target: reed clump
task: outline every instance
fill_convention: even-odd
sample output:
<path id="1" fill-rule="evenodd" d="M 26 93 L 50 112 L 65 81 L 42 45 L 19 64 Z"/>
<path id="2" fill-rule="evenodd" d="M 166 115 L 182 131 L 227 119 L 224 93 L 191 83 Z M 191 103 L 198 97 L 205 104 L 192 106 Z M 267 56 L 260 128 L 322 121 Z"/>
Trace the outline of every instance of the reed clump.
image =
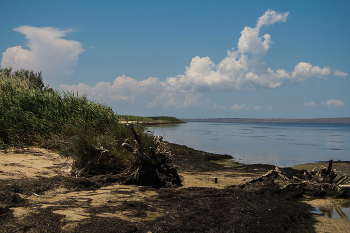
<path id="1" fill-rule="evenodd" d="M 77 160 L 83 161 L 88 159 L 92 148 L 103 148 L 109 151 L 113 157 L 116 169 L 121 169 L 135 162 L 135 158 L 120 145 L 127 139 L 130 144 L 135 144 L 133 136 L 127 126 L 119 123 L 118 115 L 108 106 L 87 99 L 86 95 L 80 95 L 77 93 L 64 93 L 56 91 L 44 85 L 41 72 L 35 74 L 33 71 L 23 70 L 12 72 L 12 68 L 2 68 L 0 71 L 0 149 L 6 149 L 11 147 L 42 146 L 50 148 L 58 149 L 61 154 L 65 156 L 70 156 Z M 142 136 L 144 151 L 148 151 L 150 147 L 155 147 L 152 135 L 144 134 L 144 127 L 136 123 L 135 130 Z M 79 166 L 84 166 L 84 161 L 81 165 Z"/>

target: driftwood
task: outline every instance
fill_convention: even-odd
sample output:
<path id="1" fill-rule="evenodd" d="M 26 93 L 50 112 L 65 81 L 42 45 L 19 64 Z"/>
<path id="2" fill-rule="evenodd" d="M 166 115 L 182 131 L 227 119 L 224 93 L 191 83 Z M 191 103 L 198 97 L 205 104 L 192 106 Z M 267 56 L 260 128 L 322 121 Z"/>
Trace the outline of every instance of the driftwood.
<path id="1" fill-rule="evenodd" d="M 137 164 L 126 172 L 125 171 L 126 177 L 124 184 L 137 184 L 154 186 L 163 187 L 175 187 L 181 185 L 181 180 L 175 168 L 173 168 L 169 159 L 166 155 L 160 153 L 156 153 L 153 148 L 149 148 L 150 154 L 148 155 L 143 152 L 142 147 L 141 137 L 136 132 L 132 123 L 128 123 L 129 128 L 132 132 L 136 142 L 135 148 L 126 142 L 121 145 L 127 150 L 140 159 L 141 164 Z M 156 135 L 154 138 L 156 145 L 160 146 L 162 137 Z"/>
<path id="2" fill-rule="evenodd" d="M 124 142 L 122 145 L 124 148 L 130 152 L 131 152 L 138 157 L 141 161 L 146 162 L 150 162 L 150 158 L 140 150 L 136 149 L 129 144 Z"/>
<path id="3" fill-rule="evenodd" d="M 141 138 L 137 133 L 134 128 L 134 127 L 132 123 L 128 123 L 128 125 L 134 136 L 136 141 L 137 148 L 132 147 L 131 145 L 125 142 L 121 145 L 130 152 L 131 152 L 139 158 L 142 162 L 147 163 L 151 162 L 150 158 L 145 154 L 143 153 L 142 149 Z"/>
<path id="4" fill-rule="evenodd" d="M 315 172 L 316 168 L 311 171 L 305 171 L 304 174 L 305 179 L 303 180 L 294 176 L 291 180 L 285 176 L 285 174 L 276 167 L 275 170 L 270 170 L 265 174 L 259 177 L 254 178 L 238 186 L 244 188 L 249 185 L 260 181 L 269 180 L 273 180 L 275 185 L 278 185 L 281 191 L 287 191 L 299 189 L 307 190 L 311 191 L 315 191 L 315 195 L 324 195 L 326 191 L 331 191 L 336 192 L 336 196 L 341 197 L 350 197 L 350 185 L 341 185 L 349 176 L 345 174 L 338 179 L 335 179 L 337 175 L 336 170 L 333 170 L 332 167 L 333 160 L 330 159 L 327 167 L 323 167 L 321 166 L 318 172 Z M 230 186 L 232 187 L 236 185 Z"/>
<path id="5" fill-rule="evenodd" d="M 280 168 L 276 167 L 275 170 L 271 170 L 269 171 L 265 174 L 259 177 L 254 178 L 244 183 L 239 185 L 242 188 L 246 187 L 249 184 L 256 183 L 254 182 L 262 181 L 268 179 L 280 179 L 284 181 L 291 181 L 278 169 Z"/>
<path id="6" fill-rule="evenodd" d="M 122 181 L 123 184 L 134 184 L 151 186 L 156 187 L 174 187 L 181 186 L 181 180 L 176 170 L 172 165 L 167 153 L 160 151 L 162 137 L 154 137 L 157 152 L 153 149 L 149 147 L 149 155 L 143 152 L 141 138 L 137 133 L 132 124 L 128 124 L 136 143 L 134 147 L 125 141 L 121 146 L 130 152 L 139 159 L 134 165 L 125 170 L 121 173 L 114 170 L 114 166 L 115 158 L 112 156 L 110 151 L 94 146 L 88 147 L 88 152 L 75 161 L 76 167 L 80 168 L 79 170 L 75 169 L 70 172 L 77 177 L 88 176 L 91 174 L 104 174 L 108 172 L 112 173 L 117 172 L 118 179 Z"/>
<path id="7" fill-rule="evenodd" d="M 90 171 L 91 167 L 95 164 L 100 160 L 102 156 L 107 155 L 105 156 L 111 157 L 110 152 L 107 150 L 102 149 L 104 148 L 99 148 L 95 146 L 93 146 L 91 147 L 92 153 L 91 151 L 92 156 L 88 161 L 84 167 L 76 172 L 76 176 L 79 177 L 84 176 L 88 176 Z"/>
<path id="8" fill-rule="evenodd" d="M 305 171 L 304 174 L 305 180 L 312 180 L 316 182 L 323 183 L 334 183 L 334 179 L 335 179 L 337 175 L 336 171 L 332 169 L 332 167 L 333 159 L 330 159 L 328 165 L 328 167 L 325 167 L 321 166 L 318 172 L 315 172 L 316 168 L 316 166 L 311 172 L 309 171 Z"/>

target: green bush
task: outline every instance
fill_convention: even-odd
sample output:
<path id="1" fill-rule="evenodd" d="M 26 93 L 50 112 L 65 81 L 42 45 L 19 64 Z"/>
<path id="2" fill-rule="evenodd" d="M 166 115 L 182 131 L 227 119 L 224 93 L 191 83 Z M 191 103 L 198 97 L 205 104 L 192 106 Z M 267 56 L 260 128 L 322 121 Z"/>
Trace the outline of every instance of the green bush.
<path id="1" fill-rule="evenodd" d="M 73 93 L 61 93 L 44 86 L 40 72 L 35 74 L 31 71 L 22 70 L 14 72 L 10 69 L 5 68 L 0 70 L 0 149 L 4 149 L 10 147 L 19 147 L 35 145 L 42 145 L 61 146 L 60 153 L 65 156 L 71 156 L 77 161 L 76 166 L 83 166 L 84 162 L 88 161 L 92 147 L 101 147 L 110 151 L 116 162 L 116 166 L 122 168 L 135 162 L 135 158 L 120 145 L 127 139 L 130 145 L 136 146 L 131 132 L 127 126 L 119 123 L 117 114 L 108 106 L 88 100 L 86 96 Z M 141 137 L 144 151 L 148 153 L 149 147 L 154 147 L 153 135 L 143 134 L 144 127 L 136 123 L 135 129 Z"/>
<path id="2" fill-rule="evenodd" d="M 117 116 L 110 107 L 97 103 L 88 100 L 86 96 L 82 96 L 72 93 L 60 93 L 51 89 L 43 87 L 40 73 L 35 77 L 32 75 L 24 76 L 21 74 L 33 74 L 33 72 L 27 72 L 23 71 L 19 72 L 11 73 L 11 69 L 0 69 L 0 136 L 3 143 L 12 146 L 16 146 L 29 145 L 33 143 L 33 137 L 40 137 L 44 139 L 50 138 L 53 135 L 59 135 L 66 124 L 75 125 L 79 125 L 83 123 L 88 123 L 99 132 L 103 133 L 109 128 L 111 124 L 115 124 L 119 121 Z"/>

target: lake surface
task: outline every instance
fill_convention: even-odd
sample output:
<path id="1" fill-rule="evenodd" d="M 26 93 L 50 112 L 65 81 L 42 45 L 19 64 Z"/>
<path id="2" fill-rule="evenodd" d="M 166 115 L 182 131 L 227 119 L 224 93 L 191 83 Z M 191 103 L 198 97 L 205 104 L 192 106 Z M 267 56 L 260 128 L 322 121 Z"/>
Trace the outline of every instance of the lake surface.
<path id="1" fill-rule="evenodd" d="M 169 142 L 187 146 L 199 150 L 214 153 L 231 155 L 236 161 L 251 164 L 259 163 L 264 164 L 271 164 L 282 167 L 322 161 L 328 161 L 331 157 L 335 161 L 339 160 L 346 161 L 350 161 L 350 124 L 308 124 L 286 123 L 232 123 L 210 122 L 190 122 L 183 124 L 176 124 L 151 126 L 146 129 L 154 132 L 154 135 L 159 135 L 164 136 L 164 140 Z"/>

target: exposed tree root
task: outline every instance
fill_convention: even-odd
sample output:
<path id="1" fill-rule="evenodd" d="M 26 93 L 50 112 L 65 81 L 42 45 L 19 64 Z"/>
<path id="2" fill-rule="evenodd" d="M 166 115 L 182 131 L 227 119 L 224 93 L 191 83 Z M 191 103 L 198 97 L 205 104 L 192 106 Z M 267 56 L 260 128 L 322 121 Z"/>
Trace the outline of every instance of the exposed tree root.
<path id="1" fill-rule="evenodd" d="M 257 182 L 268 181 L 268 180 L 272 182 L 282 191 L 302 190 L 307 192 L 311 192 L 313 196 L 325 196 L 328 192 L 337 197 L 348 198 L 350 197 L 350 185 L 341 185 L 349 176 L 345 174 L 338 179 L 335 179 L 337 175 L 335 170 L 332 169 L 332 164 L 333 160 L 331 159 L 329 163 L 327 168 L 321 166 L 318 172 L 315 172 L 316 167 L 311 171 L 305 171 L 304 174 L 305 179 L 303 180 L 293 176 L 292 180 L 288 178 L 277 167 L 273 170 L 268 171 L 267 173 L 259 177 L 254 178 L 238 186 L 242 188 L 245 188 Z M 233 185 L 232 187 L 237 186 Z"/>

